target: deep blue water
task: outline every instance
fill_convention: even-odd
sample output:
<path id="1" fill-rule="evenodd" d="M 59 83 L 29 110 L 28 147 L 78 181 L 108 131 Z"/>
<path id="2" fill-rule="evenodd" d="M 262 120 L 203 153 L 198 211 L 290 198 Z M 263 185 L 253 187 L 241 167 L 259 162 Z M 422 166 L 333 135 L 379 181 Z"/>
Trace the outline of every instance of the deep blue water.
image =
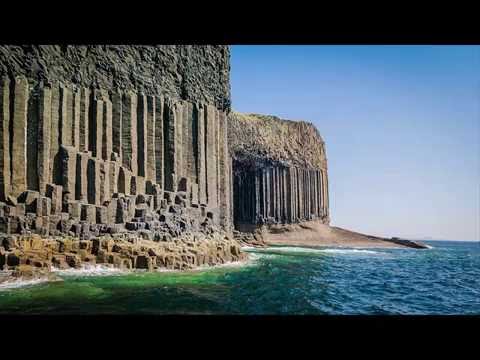
<path id="1" fill-rule="evenodd" d="M 44 283 L 8 289 L 0 289 L 0 314 L 226 314 L 480 314 L 480 242 L 461 242 L 432 241 L 427 243 L 434 248 L 426 250 L 402 249 L 312 249 L 289 247 L 276 247 L 260 250 L 248 250 L 253 258 L 247 265 L 221 267 L 184 273 L 174 272 L 155 273 L 105 274 L 96 272 L 61 274 L 65 281 L 56 283 Z"/>

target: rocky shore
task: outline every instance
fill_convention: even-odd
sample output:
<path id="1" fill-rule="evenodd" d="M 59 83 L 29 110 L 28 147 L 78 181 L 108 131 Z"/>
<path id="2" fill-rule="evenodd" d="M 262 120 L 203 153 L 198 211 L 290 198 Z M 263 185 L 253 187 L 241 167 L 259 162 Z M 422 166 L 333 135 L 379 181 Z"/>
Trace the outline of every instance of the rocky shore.
<path id="1" fill-rule="evenodd" d="M 284 246 L 327 247 L 326 246 L 354 248 L 406 248 L 425 249 L 429 247 L 421 242 L 395 238 L 385 238 L 368 235 L 324 224 L 319 221 L 308 221 L 295 224 L 280 224 L 264 226 L 258 229 L 253 233 L 234 233 L 236 239 L 240 242 L 245 245 L 257 247 L 262 247 L 275 245 Z"/>
<path id="2" fill-rule="evenodd" d="M 157 242 L 140 238 L 135 234 L 127 233 L 101 236 L 90 240 L 80 240 L 76 238 L 63 236 L 43 238 L 38 235 L 17 235 L 5 236 L 1 237 L 0 256 L 0 267 L 4 272 L 0 282 L 9 281 L 13 278 L 32 279 L 49 275 L 52 269 L 59 269 L 80 268 L 85 264 L 93 265 L 100 264 L 120 269 L 129 270 L 140 269 L 148 271 L 154 271 L 158 269 L 187 270 L 202 266 L 212 266 L 229 262 L 245 260 L 247 256 L 241 249 L 238 242 L 229 238 L 226 233 L 220 231 L 208 234 L 198 232 L 185 234 L 171 241 L 161 241 Z"/>

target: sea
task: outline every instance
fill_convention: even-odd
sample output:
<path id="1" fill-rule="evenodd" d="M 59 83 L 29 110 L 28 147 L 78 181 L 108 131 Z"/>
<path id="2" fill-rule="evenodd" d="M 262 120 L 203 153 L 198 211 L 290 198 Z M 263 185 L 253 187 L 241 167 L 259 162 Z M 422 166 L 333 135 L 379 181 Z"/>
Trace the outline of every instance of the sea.
<path id="1" fill-rule="evenodd" d="M 246 263 L 235 263 L 185 272 L 167 271 L 153 273 L 141 272 L 126 272 L 98 266 L 88 267 L 79 270 L 57 271 L 63 282 L 20 281 L 3 284 L 0 288 L 0 314 L 36 314 L 49 315 L 96 314 L 187 314 L 304 315 L 346 314 L 363 315 L 467 315 L 480 314 L 480 242 L 440 241 L 425 241 L 430 249 L 365 249 L 285 247 L 245 248 L 251 257 Z"/>

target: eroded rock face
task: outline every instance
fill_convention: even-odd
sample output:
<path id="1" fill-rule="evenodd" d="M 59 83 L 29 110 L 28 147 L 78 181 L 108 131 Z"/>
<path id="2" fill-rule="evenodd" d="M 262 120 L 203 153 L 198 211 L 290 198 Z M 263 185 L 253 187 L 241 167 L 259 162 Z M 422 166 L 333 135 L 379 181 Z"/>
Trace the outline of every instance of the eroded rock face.
<path id="1" fill-rule="evenodd" d="M 305 221 L 318 220 L 325 224 L 329 224 L 328 177 L 325 144 L 317 129 L 310 123 L 285 120 L 272 116 L 252 114 L 243 114 L 232 112 L 228 118 L 229 147 L 233 158 L 233 188 L 234 220 L 236 229 L 246 232 L 252 232 L 259 227 L 280 224 L 296 223 Z"/>
<path id="2" fill-rule="evenodd" d="M 91 45 L 87 46 L 57 45 L 43 45 L 8 46 L 2 45 L 0 49 L 0 77 L 7 76 L 11 78 L 22 75 L 28 78 L 32 86 L 41 82 L 45 84 L 59 81 L 64 84 L 74 84 L 80 87 L 102 89 L 118 89 L 122 91 L 139 91 L 152 96 L 164 95 L 193 102 L 204 102 L 214 105 L 219 109 L 226 111 L 230 110 L 230 84 L 229 80 L 230 62 L 229 46 L 199 45 L 159 45 L 155 46 L 125 45 Z"/>
<path id="3" fill-rule="evenodd" d="M 303 121 L 284 120 L 275 116 L 255 114 L 245 114 L 232 111 L 229 115 L 229 146 L 233 159 L 246 165 L 259 166 L 281 166 L 296 167 L 308 169 L 327 169 L 327 162 L 325 144 L 318 130 L 313 124 Z"/>

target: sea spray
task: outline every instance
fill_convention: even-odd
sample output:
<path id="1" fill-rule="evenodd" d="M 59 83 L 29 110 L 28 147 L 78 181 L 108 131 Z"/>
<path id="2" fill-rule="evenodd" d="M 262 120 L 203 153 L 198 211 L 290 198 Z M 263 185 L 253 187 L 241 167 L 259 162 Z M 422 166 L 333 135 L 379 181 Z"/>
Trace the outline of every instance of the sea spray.
<path id="1" fill-rule="evenodd" d="M 76 269 L 74 268 L 64 269 L 60 269 L 53 267 L 51 271 L 61 276 L 101 276 L 122 275 L 128 273 L 128 270 L 121 269 L 106 265 L 102 264 L 82 264 L 80 268 Z"/>

